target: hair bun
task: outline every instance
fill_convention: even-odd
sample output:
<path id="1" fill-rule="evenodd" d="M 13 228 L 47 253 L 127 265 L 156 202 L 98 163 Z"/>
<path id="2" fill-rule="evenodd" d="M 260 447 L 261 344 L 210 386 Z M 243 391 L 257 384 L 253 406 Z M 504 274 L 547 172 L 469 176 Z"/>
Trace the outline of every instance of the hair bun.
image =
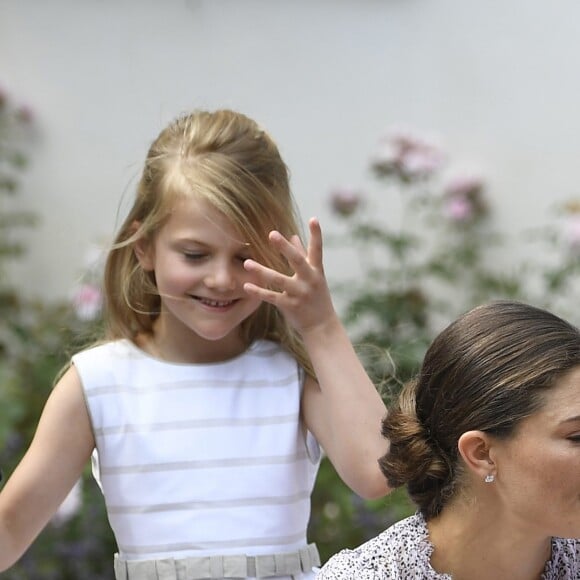
<path id="1" fill-rule="evenodd" d="M 390 441 L 389 451 L 379 460 L 379 466 L 391 487 L 407 486 L 409 494 L 422 511 L 429 513 L 436 508 L 434 504 L 439 504 L 438 498 L 442 495 L 442 489 L 448 486 L 452 478 L 451 469 L 443 454 L 431 437 L 426 427 L 419 419 L 416 412 L 415 393 L 417 380 L 407 382 L 400 395 L 399 400 L 382 422 L 382 435 Z"/>

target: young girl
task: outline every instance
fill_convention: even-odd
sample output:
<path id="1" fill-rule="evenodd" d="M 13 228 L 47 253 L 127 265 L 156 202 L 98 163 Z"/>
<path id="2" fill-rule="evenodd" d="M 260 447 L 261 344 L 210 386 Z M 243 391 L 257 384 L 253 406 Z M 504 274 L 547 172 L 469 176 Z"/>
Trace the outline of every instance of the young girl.
<path id="1" fill-rule="evenodd" d="M 270 137 L 245 115 L 226 110 L 183 115 L 164 129 L 150 148 L 134 204 L 109 253 L 105 272 L 106 334 L 102 343 L 77 354 L 48 399 L 31 446 L 0 495 L 0 571 L 12 565 L 38 535 L 80 475 L 91 454 L 119 549 L 114 561 L 117 580 L 270 577 L 312 579 L 318 556 L 315 546 L 305 543 L 311 495 L 322 447 L 347 485 L 364 498 L 380 497 L 389 491 L 376 461 L 386 450 L 379 428 L 386 407 L 361 366 L 333 307 L 323 270 L 321 231 L 316 219 L 310 220 L 308 248 L 300 241 L 286 167 Z"/>

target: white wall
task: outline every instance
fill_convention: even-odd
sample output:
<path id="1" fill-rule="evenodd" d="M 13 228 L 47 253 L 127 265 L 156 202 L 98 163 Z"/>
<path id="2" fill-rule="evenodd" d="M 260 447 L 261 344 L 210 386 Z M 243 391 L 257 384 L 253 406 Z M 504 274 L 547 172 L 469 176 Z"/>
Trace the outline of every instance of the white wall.
<path id="1" fill-rule="evenodd" d="M 461 162 L 480 165 L 487 174 L 499 227 L 519 228 L 541 222 L 554 201 L 579 194 L 576 171 L 579 148 L 580 38 L 577 33 L 580 5 L 576 0 L 560 0 L 557 4 L 536 0 L 153 0 L 0 0 L 0 85 L 34 109 L 40 134 L 20 202 L 40 214 L 42 226 L 27 235 L 30 252 L 15 272 L 25 292 L 51 298 L 67 295 L 80 271 L 84 255 L 92 242 L 109 237 L 127 204 L 149 144 L 163 126 L 177 114 L 194 107 L 232 107 L 253 116 L 272 133 L 292 171 L 293 185 L 304 218 L 316 214 L 329 224 L 326 196 L 332 186 L 344 183 L 375 187 L 366 170 L 377 140 L 389 126 L 401 124 L 440 134 L 448 150 Z M 340 275 L 340 260 L 334 256 L 326 268 L 331 276 Z"/>

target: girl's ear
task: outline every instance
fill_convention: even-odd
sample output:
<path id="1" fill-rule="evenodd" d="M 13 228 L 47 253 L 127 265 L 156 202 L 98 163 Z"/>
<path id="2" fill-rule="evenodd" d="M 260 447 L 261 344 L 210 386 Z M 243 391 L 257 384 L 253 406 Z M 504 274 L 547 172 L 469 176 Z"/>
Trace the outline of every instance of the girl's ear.
<path id="1" fill-rule="evenodd" d="M 491 441 L 489 435 L 482 431 L 474 430 L 463 433 L 459 439 L 458 444 L 458 450 L 467 467 L 479 479 L 485 481 L 488 476 L 495 475 L 496 467 L 491 450 Z"/>
<path id="2" fill-rule="evenodd" d="M 139 263 L 144 271 L 152 271 L 154 268 L 154 263 L 153 248 L 151 243 L 143 237 L 139 237 L 133 245 L 135 255 Z M 135 221 L 132 225 L 133 235 L 137 233 L 142 223 Z"/>

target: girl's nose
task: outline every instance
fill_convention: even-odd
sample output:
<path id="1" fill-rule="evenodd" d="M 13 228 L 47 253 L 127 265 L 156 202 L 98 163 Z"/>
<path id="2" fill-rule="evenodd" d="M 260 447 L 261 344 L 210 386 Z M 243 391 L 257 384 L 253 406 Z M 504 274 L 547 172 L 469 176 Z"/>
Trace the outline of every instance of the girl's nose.
<path id="1" fill-rule="evenodd" d="M 228 264 L 215 264 L 206 277 L 205 284 L 210 288 L 221 291 L 226 291 L 233 290 L 236 285 L 236 278 L 233 270 L 233 266 Z"/>

